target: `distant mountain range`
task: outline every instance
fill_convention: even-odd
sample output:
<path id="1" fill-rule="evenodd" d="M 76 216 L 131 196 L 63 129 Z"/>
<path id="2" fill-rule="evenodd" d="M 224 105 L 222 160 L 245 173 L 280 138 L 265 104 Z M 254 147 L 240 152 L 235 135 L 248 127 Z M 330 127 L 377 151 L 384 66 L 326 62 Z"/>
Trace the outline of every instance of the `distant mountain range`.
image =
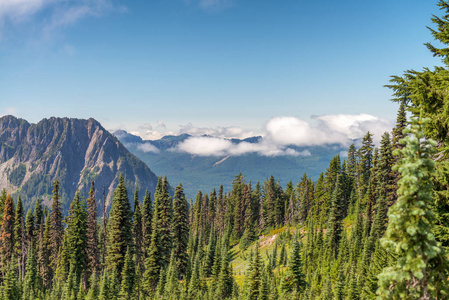
<path id="1" fill-rule="evenodd" d="M 254 184 L 258 181 L 262 182 L 272 175 L 284 185 L 291 180 L 296 184 L 305 172 L 315 180 L 326 169 L 331 158 L 347 149 L 339 145 L 332 145 L 304 147 L 288 146 L 298 153 L 310 153 L 310 155 L 288 155 L 268 156 L 255 153 L 249 153 L 238 155 L 193 155 L 181 150 L 178 146 L 193 136 L 187 134 L 166 136 L 158 140 L 146 140 L 122 130 L 110 133 L 102 127 L 100 123 L 93 119 L 80 119 L 58 118 L 43 119 L 38 124 L 30 124 L 25 120 L 11 116 L 0 117 L 0 188 L 6 188 L 13 196 L 20 193 L 23 200 L 25 209 L 31 208 L 39 196 L 49 206 L 54 182 L 59 179 L 64 210 L 66 213 L 77 189 L 87 198 L 91 180 L 95 180 L 97 192 L 97 205 L 100 210 L 102 206 L 102 189 L 104 185 L 108 207 L 120 173 L 124 174 L 130 197 L 136 186 L 142 198 L 146 188 L 153 194 L 158 180 L 155 174 L 167 176 L 171 186 L 183 184 L 187 197 L 194 199 L 197 191 L 209 192 L 223 184 L 225 190 L 230 190 L 234 176 L 241 172 Z M 228 139 L 233 144 L 258 144 L 263 138 L 259 136 L 243 139 Z"/>
<path id="2" fill-rule="evenodd" d="M 105 195 L 109 206 L 118 180 L 118 175 L 122 172 L 131 198 L 136 186 L 142 198 L 147 187 L 153 194 L 157 181 L 157 176 L 142 161 L 128 151 L 121 142 L 106 130 L 94 119 L 80 119 L 58 118 L 43 119 L 38 124 L 30 124 L 25 120 L 10 116 L 0 117 L 0 188 L 5 188 L 14 195 L 20 194 L 24 202 L 25 209 L 32 207 L 38 197 L 44 200 L 45 204 L 50 205 L 54 180 L 59 179 L 64 212 L 67 212 L 70 203 L 78 188 L 86 198 L 90 187 L 91 181 L 95 179 L 97 204 L 100 210 L 102 206 L 102 189 L 105 185 Z"/>
<path id="3" fill-rule="evenodd" d="M 207 156 L 193 155 L 179 150 L 178 145 L 192 136 L 185 134 L 174 136 L 165 136 L 158 140 L 144 140 L 140 137 L 121 130 L 113 133 L 127 148 L 131 152 L 143 161 L 158 175 L 166 174 L 173 187 L 182 181 L 187 196 L 194 199 L 198 189 L 208 193 L 214 188 L 218 189 L 222 183 L 225 190 L 229 190 L 235 175 L 243 173 L 247 181 L 251 180 L 255 184 L 258 180 L 262 184 L 271 174 L 284 185 L 291 180 L 295 185 L 305 173 L 313 179 L 317 179 L 320 173 L 325 171 L 332 157 L 348 149 L 337 144 L 321 146 L 300 147 L 288 146 L 299 153 L 306 151 L 311 154 L 307 156 L 280 155 L 276 156 L 266 156 L 255 153 L 248 153 L 240 155 Z M 262 137 L 253 137 L 242 140 L 238 139 L 229 139 L 234 144 L 245 142 L 250 143 L 258 143 Z"/>

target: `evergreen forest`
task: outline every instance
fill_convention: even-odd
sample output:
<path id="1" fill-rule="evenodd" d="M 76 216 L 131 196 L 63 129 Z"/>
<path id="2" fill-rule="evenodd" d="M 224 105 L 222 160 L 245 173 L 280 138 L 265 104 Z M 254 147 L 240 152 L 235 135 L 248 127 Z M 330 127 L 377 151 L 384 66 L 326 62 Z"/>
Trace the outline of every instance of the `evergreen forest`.
<path id="1" fill-rule="evenodd" d="M 268 174 L 265 182 L 250 182 L 241 174 L 236 175 L 231 189 L 226 192 L 222 186 L 210 191 L 198 191 L 196 199 L 186 199 L 182 183 L 173 188 L 166 177 L 159 177 L 154 195 L 147 192 L 142 195 L 125 183 L 125 178 L 121 175 L 109 210 L 96 211 L 103 190 L 92 181 L 89 195 L 75 194 L 67 215 L 63 215 L 59 181 L 54 182 L 51 203 L 48 207 L 39 199 L 33 208 L 25 211 L 21 197 L 13 199 L 5 188 L 0 195 L 0 299 L 102 299 L 249 299 L 253 300 L 286 299 L 449 299 L 449 8 L 449 0 L 437 3 L 444 15 L 431 18 L 435 28 L 430 30 L 438 45 L 425 44 L 432 54 L 442 59 L 442 66 L 407 71 L 401 76 L 392 76 L 389 86 L 399 107 L 395 127 L 381 136 L 380 144 L 375 146 L 372 133 L 367 132 L 359 146 L 351 145 L 345 156 L 335 156 L 316 182 L 305 173 L 300 181 L 281 186 L 278 180 Z"/>

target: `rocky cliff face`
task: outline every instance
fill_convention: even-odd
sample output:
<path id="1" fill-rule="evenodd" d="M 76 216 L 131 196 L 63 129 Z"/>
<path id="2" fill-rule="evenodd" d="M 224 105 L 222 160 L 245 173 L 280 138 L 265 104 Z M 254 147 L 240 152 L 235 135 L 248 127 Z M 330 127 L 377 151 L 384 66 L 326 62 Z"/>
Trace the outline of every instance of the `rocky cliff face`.
<path id="1" fill-rule="evenodd" d="M 60 182 L 62 199 L 65 213 L 78 188 L 86 198 L 89 192 L 91 180 L 95 180 L 97 204 L 98 208 L 102 209 L 102 190 L 104 185 L 107 207 L 110 205 L 114 190 L 118 182 L 118 177 L 121 172 L 125 178 L 131 200 L 136 186 L 142 199 L 146 189 L 153 193 L 157 182 L 156 176 L 145 164 L 132 154 L 112 135 L 107 131 L 94 119 L 85 120 L 81 119 L 57 118 L 44 119 L 36 124 L 31 124 L 24 120 L 11 116 L 0 117 L 0 188 L 6 188 L 12 195 L 20 193 L 26 208 L 32 207 L 38 197 L 44 200 L 45 204 L 50 205 L 53 183 L 57 178 Z"/>

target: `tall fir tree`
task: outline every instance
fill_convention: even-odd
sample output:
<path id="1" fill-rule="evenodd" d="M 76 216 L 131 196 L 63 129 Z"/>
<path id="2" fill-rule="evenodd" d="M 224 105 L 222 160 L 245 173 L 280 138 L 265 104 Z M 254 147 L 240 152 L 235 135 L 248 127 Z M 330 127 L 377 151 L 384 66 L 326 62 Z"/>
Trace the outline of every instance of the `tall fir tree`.
<path id="1" fill-rule="evenodd" d="M 99 270 L 100 263 L 99 258 L 98 232 L 97 223 L 97 211 L 95 191 L 95 184 L 92 180 L 91 186 L 87 200 L 87 250 L 87 258 L 88 262 L 89 274 L 93 274 Z"/>
<path id="2" fill-rule="evenodd" d="M 152 231 L 151 230 L 152 226 L 153 210 L 151 198 L 151 196 L 147 189 L 146 192 L 143 202 L 142 209 L 142 216 L 143 246 L 145 250 L 145 258 L 146 258 L 148 254 L 148 250 L 150 246 L 151 242 Z"/>
<path id="3" fill-rule="evenodd" d="M 396 168 L 401 174 L 398 193 L 399 197 L 397 203 L 391 207 L 389 214 L 389 224 L 382 244 L 397 255 L 397 259 L 393 266 L 384 269 L 379 276 L 379 295 L 384 298 L 405 299 L 439 299 L 449 297 L 448 273 L 449 266 L 446 254 L 436 241 L 432 231 L 434 220 L 434 215 L 431 209 L 432 186 L 431 175 L 434 170 L 434 161 L 430 158 L 434 151 L 435 141 L 425 138 L 422 128 L 428 121 L 427 119 L 419 120 L 413 118 L 411 129 L 404 132 L 411 134 L 403 140 L 405 147 L 400 151 L 402 158 Z"/>
<path id="4" fill-rule="evenodd" d="M 116 270 L 120 277 L 125 261 L 125 257 L 128 247 L 132 247 L 132 212 L 124 179 L 122 173 L 119 178 L 119 182 L 115 190 L 108 222 L 108 232 L 107 251 L 106 264 L 108 270 Z"/>
<path id="5" fill-rule="evenodd" d="M 134 250 L 136 262 L 136 266 L 142 270 L 143 270 L 144 252 L 145 251 L 143 238 L 142 215 L 142 210 L 140 205 L 138 191 L 136 187 L 134 195 L 134 203 L 133 224 L 132 228 L 133 236 L 133 242 L 135 246 Z"/>
<path id="6" fill-rule="evenodd" d="M 4 208 L 2 224 L 1 223 L 0 244 L 0 250 L 2 267 L 3 273 L 5 273 L 14 254 L 14 247 L 15 243 L 14 236 L 14 225 L 15 223 L 14 218 L 15 212 L 13 200 L 11 196 L 7 195 Z"/>
<path id="7" fill-rule="evenodd" d="M 182 184 L 180 184 L 175 188 L 175 193 L 173 199 L 173 207 L 172 236 L 173 249 L 172 254 L 175 261 L 176 268 L 179 275 L 185 275 L 187 268 L 187 263 L 188 259 L 187 254 L 187 250 L 189 233 L 188 204 L 184 192 Z"/>
<path id="8" fill-rule="evenodd" d="M 14 222 L 14 254 L 15 258 L 17 258 L 19 262 L 19 266 L 18 266 L 21 271 L 22 276 L 24 276 L 24 268 L 25 264 L 24 257 L 22 257 L 22 253 L 25 249 L 25 238 L 24 233 L 25 235 L 24 228 L 25 228 L 24 223 L 24 213 L 22 201 L 20 195 L 18 197 L 15 213 Z"/>
<path id="9" fill-rule="evenodd" d="M 68 252 L 68 264 L 75 278 L 75 284 L 78 288 L 81 278 L 84 278 L 85 288 L 87 284 L 87 276 L 86 272 L 89 261 L 86 251 L 88 243 L 87 232 L 87 222 L 88 214 L 85 202 L 81 197 L 79 191 L 77 191 L 73 200 L 70 206 L 66 222 L 67 224 L 66 233 L 67 247 L 66 251 Z"/>
<path id="10" fill-rule="evenodd" d="M 170 255 L 172 248 L 171 233 L 172 215 L 171 198 L 169 194 L 169 184 L 166 176 L 162 179 L 160 187 L 156 189 L 155 198 L 158 198 L 158 220 L 156 229 L 159 233 L 160 251 L 161 249 L 161 262 L 162 266 L 167 267 L 169 263 Z"/>
<path id="11" fill-rule="evenodd" d="M 60 250 L 62 246 L 64 234 L 62 210 L 59 192 L 59 181 L 55 181 L 53 191 L 52 203 L 50 217 L 50 221 L 51 225 L 50 230 L 50 242 L 51 240 L 50 249 L 50 254 L 51 266 L 55 270 L 58 263 L 58 257 Z"/>

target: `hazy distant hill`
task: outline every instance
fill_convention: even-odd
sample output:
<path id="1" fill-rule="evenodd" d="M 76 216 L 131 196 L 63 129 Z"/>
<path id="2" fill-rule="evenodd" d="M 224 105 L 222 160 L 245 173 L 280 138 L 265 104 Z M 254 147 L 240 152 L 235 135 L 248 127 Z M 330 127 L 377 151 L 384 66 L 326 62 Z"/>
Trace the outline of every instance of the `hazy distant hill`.
<path id="1" fill-rule="evenodd" d="M 0 188 L 6 187 L 13 195 L 20 192 L 26 209 L 35 203 L 37 197 L 42 198 L 47 205 L 51 196 L 53 183 L 57 178 L 61 183 L 61 194 L 65 212 L 78 188 L 86 198 L 89 190 L 91 181 L 95 180 L 97 191 L 96 195 L 98 207 L 102 207 L 102 187 L 105 186 L 105 193 L 109 204 L 118 179 L 118 174 L 123 173 L 131 198 L 136 184 L 142 197 L 147 188 L 153 193 L 158 179 L 148 166 L 131 153 L 111 134 L 106 130 L 94 119 L 80 119 L 58 118 L 43 119 L 38 124 L 31 124 L 24 120 L 11 116 L 0 117 Z"/>
<path id="2" fill-rule="evenodd" d="M 129 150 L 147 164 L 156 174 L 166 174 L 172 186 L 182 182 L 187 196 L 193 198 L 199 189 L 206 193 L 223 184 L 226 190 L 230 188 L 235 175 L 241 172 L 254 183 L 258 181 L 262 182 L 272 174 L 284 185 L 291 179 L 295 185 L 305 172 L 314 179 L 318 178 L 319 174 L 327 169 L 330 159 L 334 156 L 347 149 L 338 145 L 303 147 L 290 147 L 300 152 L 306 150 L 310 152 L 311 156 L 263 156 L 256 153 L 251 153 L 235 156 L 200 156 L 174 150 L 178 144 L 191 136 L 187 134 L 176 136 L 166 136 L 158 140 L 150 140 L 146 141 L 139 137 L 121 130 L 113 133 Z M 261 137 L 253 137 L 244 140 L 231 139 L 230 142 L 237 144 L 243 141 L 250 143 L 257 143 Z"/>

